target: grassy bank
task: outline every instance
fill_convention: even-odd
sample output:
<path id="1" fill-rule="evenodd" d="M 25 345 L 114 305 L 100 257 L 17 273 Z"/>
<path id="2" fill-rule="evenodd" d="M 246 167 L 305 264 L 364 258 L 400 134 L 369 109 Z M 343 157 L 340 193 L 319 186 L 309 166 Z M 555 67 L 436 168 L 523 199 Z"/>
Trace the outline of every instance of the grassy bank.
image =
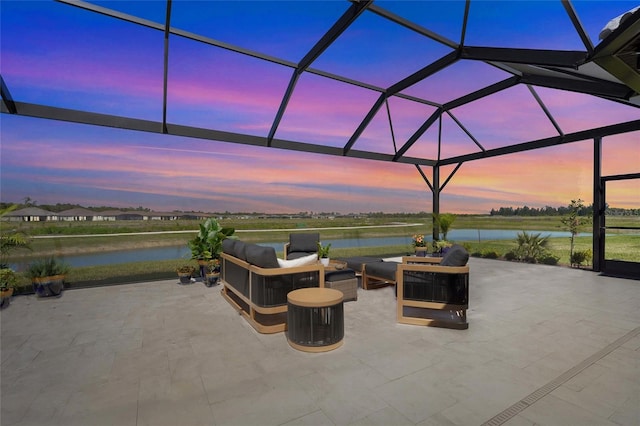
<path id="1" fill-rule="evenodd" d="M 155 247 L 177 246 L 185 244 L 197 231 L 200 221 L 190 220 L 178 221 L 146 221 L 41 223 L 36 222 L 15 224 L 26 233 L 35 237 L 32 242 L 33 252 L 21 252 L 19 257 L 24 259 L 75 254 Z M 419 215 L 360 219 L 348 218 L 324 219 L 283 219 L 229 218 L 221 221 L 222 225 L 236 228 L 238 237 L 251 242 L 260 242 L 287 241 L 290 230 L 313 228 L 321 229 L 321 238 L 326 239 L 387 237 L 396 236 L 408 236 L 418 233 L 432 235 L 431 215 L 420 216 Z M 465 215 L 457 217 L 452 229 L 494 229 L 540 231 L 564 231 L 559 217 L 508 217 Z M 640 217 L 616 217 L 607 222 L 609 226 L 640 226 Z M 350 229 L 350 227 L 359 226 L 364 228 Z M 585 232 L 590 234 L 590 229 L 586 228 Z M 118 233 L 125 235 L 112 235 Z"/>
<path id="2" fill-rule="evenodd" d="M 126 225 L 113 226 L 102 223 L 80 223 L 74 231 L 73 223 L 55 224 L 66 231 L 51 235 L 44 232 L 53 226 L 34 223 L 20 226 L 26 231 L 45 238 L 35 238 L 32 242 L 33 252 L 23 252 L 12 260 L 25 262 L 36 258 L 139 248 L 183 245 L 195 234 L 200 221 L 153 222 L 143 221 L 127 221 Z M 403 236 L 408 237 L 416 233 L 431 234 L 431 216 L 422 217 L 410 216 L 405 217 L 356 219 L 350 218 L 297 220 L 293 219 L 231 219 L 222 221 L 222 225 L 235 227 L 239 238 L 249 242 L 259 242 L 287 241 L 292 229 L 320 228 L 321 239 L 360 238 Z M 187 259 L 176 259 L 167 261 L 137 262 L 72 269 L 67 280 L 73 285 L 95 285 L 143 281 L 175 277 L 175 268 L 180 265 L 195 262 Z M 536 217 L 526 218 L 475 216 L 458 216 L 452 229 L 506 229 L 536 231 L 564 231 L 559 217 Z M 621 230 L 619 235 L 607 237 L 607 258 L 620 258 L 624 260 L 640 262 L 640 237 L 625 235 Z M 346 257 L 363 255 L 376 256 L 395 256 L 412 254 L 412 246 L 406 245 L 375 247 L 334 248 L 331 252 L 331 257 Z M 465 241 L 471 252 L 495 252 L 501 256 L 517 246 L 514 240 L 476 241 Z M 555 238 L 550 240 L 550 252 L 560 258 L 560 265 L 569 265 L 569 238 Z M 616 226 L 640 226 L 640 217 L 623 217 L 616 220 Z M 576 241 L 576 250 L 586 250 L 591 248 L 592 242 L 591 236 L 579 236 Z M 105 232 L 105 226 L 112 230 L 122 231 L 124 226 L 129 232 L 124 235 L 100 235 L 114 232 Z M 29 287 L 26 277 L 21 277 L 22 284 Z M 75 231 L 88 232 L 79 237 Z M 133 232 L 145 232 L 141 236 Z M 583 235 L 590 233 L 588 227 Z M 355 226 L 362 226 L 357 229 L 349 229 Z M 169 231 L 175 233 L 155 233 Z"/>
<path id="3" fill-rule="evenodd" d="M 191 264 L 195 266 L 195 262 L 187 259 L 170 260 L 147 262 L 138 262 L 77 268 L 73 268 L 66 279 L 74 287 L 136 282 L 176 278 L 175 268 L 184 264 Z M 410 245 L 399 245 L 397 246 L 345 248 L 332 250 L 332 257 L 370 256 L 383 257 L 410 255 L 413 251 Z M 620 236 L 611 241 L 611 248 L 607 250 L 611 258 L 622 258 L 629 261 L 640 262 L 640 237 Z M 461 242 L 468 246 L 471 252 L 482 252 L 493 251 L 501 255 L 516 247 L 515 241 L 509 240 L 494 240 L 479 243 L 475 241 Z M 550 240 L 550 252 L 560 258 L 559 266 L 567 266 L 569 262 L 569 238 L 555 238 Z M 577 237 L 576 242 L 576 250 L 586 250 L 591 248 L 592 241 L 590 237 Z M 21 285 L 29 292 L 30 286 L 28 279 L 20 274 Z M 278 252 L 278 256 L 282 257 L 282 252 Z"/>

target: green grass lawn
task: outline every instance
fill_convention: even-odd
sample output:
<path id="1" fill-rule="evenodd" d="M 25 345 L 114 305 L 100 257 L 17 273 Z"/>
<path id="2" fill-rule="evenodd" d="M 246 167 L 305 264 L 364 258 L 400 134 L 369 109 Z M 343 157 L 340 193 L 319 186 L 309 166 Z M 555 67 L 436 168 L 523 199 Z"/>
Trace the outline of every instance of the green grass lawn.
<path id="1" fill-rule="evenodd" d="M 26 260 L 44 257 L 139 248 L 182 245 L 195 235 L 200 221 L 122 221 L 128 223 L 79 223 L 76 229 L 71 222 L 56 224 L 21 224 L 25 231 L 37 235 L 56 235 L 60 237 L 33 239 L 32 244 L 33 252 L 23 251 L 15 260 Z M 431 215 L 419 216 L 414 215 L 405 217 L 380 217 L 364 219 L 341 218 L 333 219 L 233 219 L 221 221 L 222 225 L 236 227 L 238 237 L 249 242 L 288 241 L 290 229 L 323 228 L 320 232 L 322 239 L 389 237 L 394 236 L 410 236 L 416 233 L 431 234 Z M 72 285 L 95 285 L 141 281 L 175 277 L 175 267 L 183 264 L 196 262 L 186 259 L 175 259 L 166 261 L 140 262 L 78 268 L 73 268 L 67 278 Z M 559 217 L 531 217 L 527 218 L 476 216 L 458 216 L 451 229 L 509 229 L 533 231 L 564 231 Z M 640 262 L 640 236 L 621 233 L 607 237 L 607 257 Z M 385 257 L 413 254 L 412 246 L 406 245 L 375 247 L 333 248 L 330 257 L 346 257 L 364 255 Z M 464 242 L 472 253 L 494 251 L 501 256 L 517 246 L 514 240 L 476 241 Z M 550 252 L 560 258 L 560 265 L 569 265 L 569 238 L 550 238 Z M 592 240 L 591 235 L 576 237 L 576 250 L 586 250 L 591 248 Z M 640 217 L 623 217 L 616 220 L 616 226 L 640 226 Z M 143 235 L 99 236 L 95 234 L 113 234 L 115 230 L 119 232 L 148 232 Z M 159 231 L 188 231 L 182 233 L 152 234 Z M 71 237 L 76 231 L 88 234 L 78 237 Z M 22 277 L 22 285 L 30 287 L 26 277 Z M 345 229 L 350 226 L 370 226 L 358 229 Z M 588 226 L 581 235 L 590 234 L 591 230 Z M 384 226 L 392 223 L 400 227 Z"/>

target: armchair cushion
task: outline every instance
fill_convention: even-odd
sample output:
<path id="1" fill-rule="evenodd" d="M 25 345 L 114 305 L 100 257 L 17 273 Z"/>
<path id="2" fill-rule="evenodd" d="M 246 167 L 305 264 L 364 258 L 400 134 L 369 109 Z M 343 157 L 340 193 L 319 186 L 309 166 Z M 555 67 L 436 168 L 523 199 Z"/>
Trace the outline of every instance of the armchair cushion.
<path id="1" fill-rule="evenodd" d="M 294 233 L 289 236 L 290 243 L 289 250 L 291 252 L 317 252 L 317 245 L 320 240 L 320 236 L 319 233 Z"/>
<path id="2" fill-rule="evenodd" d="M 279 267 L 278 261 L 274 247 L 262 246 L 255 244 L 246 244 L 245 247 L 246 261 L 256 266 L 263 268 L 275 268 Z"/>
<path id="3" fill-rule="evenodd" d="M 289 260 L 283 260 L 278 258 L 277 261 L 278 265 L 283 268 L 287 268 L 301 266 L 309 265 L 313 264 L 317 262 L 317 254 L 312 254 L 300 258 Z"/>
<path id="4" fill-rule="evenodd" d="M 469 258 L 469 254 L 465 248 L 458 244 L 454 244 L 445 255 L 440 263 L 441 266 L 453 266 L 457 267 L 464 266 L 467 264 Z"/>

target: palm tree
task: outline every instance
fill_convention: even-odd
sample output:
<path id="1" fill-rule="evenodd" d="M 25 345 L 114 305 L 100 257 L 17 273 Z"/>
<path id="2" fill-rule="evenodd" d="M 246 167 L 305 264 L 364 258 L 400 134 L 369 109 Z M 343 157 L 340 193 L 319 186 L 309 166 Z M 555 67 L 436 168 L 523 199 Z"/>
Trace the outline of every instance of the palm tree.
<path id="1" fill-rule="evenodd" d="M 523 230 L 522 232 L 518 233 L 516 239 L 518 246 L 516 253 L 518 260 L 532 263 L 536 263 L 538 259 L 542 258 L 546 251 L 549 241 L 549 236 L 541 237 L 541 233 L 534 234 L 530 234 Z"/>

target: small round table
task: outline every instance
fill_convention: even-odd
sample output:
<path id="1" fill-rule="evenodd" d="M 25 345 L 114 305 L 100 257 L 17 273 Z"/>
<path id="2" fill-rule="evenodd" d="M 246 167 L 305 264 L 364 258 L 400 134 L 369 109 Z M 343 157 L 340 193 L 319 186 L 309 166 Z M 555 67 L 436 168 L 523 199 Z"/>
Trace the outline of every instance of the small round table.
<path id="1" fill-rule="evenodd" d="M 287 319 L 288 341 L 293 348 L 307 352 L 323 352 L 332 350 L 341 346 L 343 342 L 344 332 L 343 293 L 338 290 L 326 288 L 305 288 L 289 292 L 287 297 L 288 301 Z"/>

